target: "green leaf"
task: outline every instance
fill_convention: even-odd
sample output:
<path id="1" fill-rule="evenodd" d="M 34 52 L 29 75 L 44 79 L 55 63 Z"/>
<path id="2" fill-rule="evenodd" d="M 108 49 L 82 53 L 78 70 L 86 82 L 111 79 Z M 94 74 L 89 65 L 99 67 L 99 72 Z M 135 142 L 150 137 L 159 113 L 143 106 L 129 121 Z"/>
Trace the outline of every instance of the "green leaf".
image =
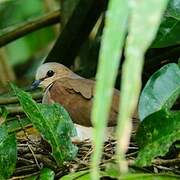
<path id="1" fill-rule="evenodd" d="M 141 166 L 145 166 L 149 165 L 156 156 L 163 156 L 169 149 L 173 142 L 180 139 L 180 111 L 175 112 L 171 112 L 170 109 L 180 94 L 180 70 L 177 64 L 172 63 L 164 66 L 156 72 L 151 76 L 143 90 L 140 98 L 139 107 L 139 115 L 141 120 L 143 120 L 137 132 L 136 137 L 137 142 L 140 147 L 140 150 L 136 162 L 137 165 Z"/>
<path id="2" fill-rule="evenodd" d="M 180 19 L 180 1 L 178 0 L 170 0 L 166 11 L 166 15 L 169 16 L 173 17 L 177 19 Z"/>
<path id="3" fill-rule="evenodd" d="M 105 171 L 101 171 L 101 172 L 103 176 L 107 176 L 111 178 L 116 178 L 120 177 L 120 173 L 121 174 L 119 170 L 119 166 L 118 168 L 117 163 L 109 162 L 110 163 L 106 163 L 105 167 Z"/>
<path id="4" fill-rule="evenodd" d="M 139 116 L 141 120 L 142 120 L 149 115 L 153 113 L 162 109 L 170 109 L 179 95 L 180 95 L 180 69 L 177 64 L 172 63 L 164 66 L 152 75 L 145 86 L 141 94 L 138 108 L 139 110 Z"/>
<path id="5" fill-rule="evenodd" d="M 46 180 L 54 180 L 55 175 L 54 171 L 51 171 L 53 170 L 46 168 L 44 168 L 41 170 L 40 177 L 39 179 Z"/>
<path id="6" fill-rule="evenodd" d="M 85 170 L 83 171 L 82 171 L 71 173 L 62 177 L 61 176 L 61 180 L 68 180 L 72 179 L 83 180 L 90 180 L 91 179 L 90 176 L 89 170 Z"/>
<path id="7" fill-rule="evenodd" d="M 23 180 L 40 180 L 38 179 L 39 175 L 33 175 L 35 176 L 28 177 Z"/>
<path id="8" fill-rule="evenodd" d="M 30 120 L 28 119 L 30 118 L 24 117 L 26 118 L 22 118 L 20 119 L 21 123 L 19 123 L 19 119 L 15 118 L 13 118 L 9 120 L 6 121 L 6 125 L 8 129 L 8 131 L 9 133 L 16 132 L 20 130 L 22 130 L 22 125 L 24 128 L 32 126 L 32 124 Z"/>
<path id="9" fill-rule="evenodd" d="M 16 138 L 14 134 L 9 135 L 7 129 L 5 125 L 4 124 L 0 126 L 0 178 L 5 180 L 9 178 L 11 176 L 15 169 L 17 156 Z"/>
<path id="10" fill-rule="evenodd" d="M 7 108 L 1 107 L 0 108 L 0 127 L 2 123 L 3 124 L 5 121 L 7 117 L 8 113 L 9 112 L 5 109 Z"/>
<path id="11" fill-rule="evenodd" d="M 122 71 L 121 92 L 120 96 L 121 98 L 120 103 L 120 107 L 118 120 L 117 135 L 118 139 L 117 150 L 117 154 L 119 165 L 121 171 L 127 172 L 128 168 L 127 164 L 125 160 L 125 153 L 127 150 L 130 139 L 131 134 L 132 124 L 131 120 L 134 112 L 138 103 L 141 86 L 142 72 L 144 61 L 144 56 L 147 50 L 151 44 L 157 32 L 161 19 L 163 13 L 169 0 L 154 0 L 148 1 L 142 0 L 140 1 L 133 1 L 133 5 L 131 7 L 131 11 L 130 20 L 127 39 L 125 50 L 125 61 L 123 65 Z"/>
<path id="12" fill-rule="evenodd" d="M 180 44 L 180 38 L 179 34 L 180 30 L 180 1 L 178 0 L 170 0 L 169 3 L 168 7 L 164 16 L 161 23 L 157 36 L 155 40 L 152 45 L 153 48 L 159 48 L 166 47 L 178 44 Z"/>
<path id="13" fill-rule="evenodd" d="M 114 167 L 110 168 L 109 170 L 101 171 L 101 177 L 109 177 L 113 179 L 130 180 L 154 180 L 152 179 L 159 180 L 165 180 L 163 179 L 167 180 L 171 179 L 174 180 L 180 178 L 180 176 L 179 175 L 169 174 L 162 173 L 154 174 L 139 172 L 137 171 L 140 171 L 136 169 L 134 173 L 129 172 L 126 174 L 121 174 L 118 169 L 118 168 L 114 163 Z"/>
<path id="14" fill-rule="evenodd" d="M 143 179 L 148 180 L 178 180 L 180 177 L 179 175 L 163 174 L 152 174 L 144 173 L 141 173 L 137 174 L 131 174 L 123 175 L 121 178 L 121 180 L 145 180 Z"/>
<path id="15" fill-rule="evenodd" d="M 110 108 L 113 90 L 114 85 L 117 73 L 118 73 L 118 67 L 120 62 L 120 58 L 125 37 L 127 30 L 128 10 L 129 12 L 128 5 L 128 1 L 120 0 L 110 0 L 109 3 L 105 23 L 105 27 L 103 33 L 99 57 L 99 61 L 97 73 L 96 75 L 97 81 L 95 89 L 96 94 L 94 98 L 92 114 L 92 120 L 94 128 L 94 136 L 93 141 L 95 148 L 95 150 L 92 156 L 92 179 L 98 179 L 99 174 L 98 167 L 101 159 L 101 155 L 103 147 L 104 133 L 109 115 Z"/>
<path id="16" fill-rule="evenodd" d="M 158 156 L 162 156 L 166 154 L 173 142 L 177 141 L 175 140 L 180 140 L 180 111 L 174 112 L 167 111 L 165 110 L 161 110 L 150 115 L 144 119 L 139 128 L 136 135 L 136 140 L 140 148 L 137 159 L 136 160 L 136 165 L 141 166 L 145 166 L 150 165 L 153 159 L 154 158 Z"/>
<path id="17" fill-rule="evenodd" d="M 63 161 L 72 159 L 76 156 L 77 152 L 77 148 L 76 146 L 72 144 L 71 139 L 72 136 L 76 135 L 76 130 L 73 123 L 70 118 L 70 117 L 63 107 L 58 104 L 38 104 L 33 100 L 29 94 L 18 88 L 15 85 L 11 84 L 11 86 L 18 98 L 22 107 L 25 112 L 27 116 L 32 122 L 33 125 L 37 128 L 44 138 L 48 141 L 52 148 L 52 153 L 56 161 L 59 166 L 62 165 Z"/>
<path id="18" fill-rule="evenodd" d="M 150 180 L 154 179 L 157 180 L 176 180 L 180 178 L 180 176 L 179 175 L 167 174 L 159 174 L 141 173 L 130 173 L 123 175 L 116 174 L 118 175 L 116 176 L 111 176 L 111 172 L 102 171 L 100 172 L 100 176 L 103 180 L 103 178 L 107 179 L 110 178 L 114 179 L 129 180 L 145 180 L 143 179 Z M 71 179 L 82 180 L 91 180 L 89 173 L 89 170 L 84 170 L 86 171 L 82 171 L 71 173 L 62 177 L 61 176 L 61 180 L 67 180 Z"/>

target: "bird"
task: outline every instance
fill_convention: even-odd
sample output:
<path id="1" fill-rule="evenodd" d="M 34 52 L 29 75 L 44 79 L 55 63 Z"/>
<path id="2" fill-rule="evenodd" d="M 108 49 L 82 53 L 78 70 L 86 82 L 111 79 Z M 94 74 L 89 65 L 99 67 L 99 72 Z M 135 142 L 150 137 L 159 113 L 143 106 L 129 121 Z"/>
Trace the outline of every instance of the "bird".
<path id="1" fill-rule="evenodd" d="M 96 82 L 93 80 L 84 78 L 75 73 L 65 66 L 59 63 L 53 62 L 49 62 L 43 64 L 39 66 L 36 72 L 35 79 L 32 85 L 32 88 L 40 87 L 44 89 L 44 94 L 42 99 L 42 103 L 58 103 L 62 105 L 68 112 L 73 122 L 79 127 L 85 127 L 85 132 L 88 127 L 93 127 L 91 120 L 91 114 L 95 92 L 95 86 Z M 120 94 L 119 90 L 114 88 L 113 92 L 112 101 L 110 112 L 108 120 L 108 127 L 112 127 L 116 126 L 117 122 L 117 118 L 119 107 Z M 137 115 L 135 112 L 135 127 L 137 124 Z"/>

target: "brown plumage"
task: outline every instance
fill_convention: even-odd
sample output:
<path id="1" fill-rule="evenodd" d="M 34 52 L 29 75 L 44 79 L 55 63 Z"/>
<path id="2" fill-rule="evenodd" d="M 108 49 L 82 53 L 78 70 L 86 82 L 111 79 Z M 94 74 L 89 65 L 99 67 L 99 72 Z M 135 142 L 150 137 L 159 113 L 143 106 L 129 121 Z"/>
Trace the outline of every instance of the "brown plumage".
<path id="1" fill-rule="evenodd" d="M 49 103 L 56 102 L 62 104 L 69 113 L 73 121 L 78 124 L 85 126 L 92 126 L 90 118 L 91 111 L 94 94 L 95 81 L 83 78 L 74 73 L 69 69 L 61 64 L 55 63 L 45 63 L 38 68 L 36 75 L 36 81 L 35 85 L 42 86 L 45 90 L 43 98 L 43 103 Z M 112 126 L 116 125 L 116 121 L 117 117 L 119 100 L 119 91 L 116 89 L 114 89 L 113 99 L 112 102 L 111 111 L 109 117 L 108 126 Z"/>

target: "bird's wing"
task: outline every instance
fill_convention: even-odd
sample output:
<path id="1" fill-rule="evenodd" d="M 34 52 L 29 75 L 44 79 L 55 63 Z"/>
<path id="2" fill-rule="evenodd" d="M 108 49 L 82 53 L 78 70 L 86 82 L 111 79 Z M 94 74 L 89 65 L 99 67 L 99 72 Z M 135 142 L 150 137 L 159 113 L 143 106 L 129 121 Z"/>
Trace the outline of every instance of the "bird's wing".
<path id="1" fill-rule="evenodd" d="M 63 78 L 58 80 L 54 83 L 59 83 L 67 89 L 73 90 L 78 93 L 80 93 L 83 97 L 87 99 L 91 99 L 93 96 L 94 81 L 86 79 L 81 78 L 77 79 L 65 78 Z"/>
<path id="2" fill-rule="evenodd" d="M 82 79 L 77 79 L 63 78 L 56 80 L 53 84 L 49 89 L 49 95 L 48 99 L 53 100 L 53 101 L 61 104 L 69 113 L 74 122 L 81 125 L 86 126 L 92 126 L 92 124 L 90 119 L 91 107 L 92 109 L 93 89 L 94 81 Z"/>
<path id="3" fill-rule="evenodd" d="M 85 99 L 89 99 L 93 98 L 94 94 L 94 91 L 95 81 L 89 80 L 90 79 L 85 79 L 81 78 L 77 79 L 64 78 L 57 81 L 59 82 L 56 83 L 59 83 L 67 89 L 72 90 L 77 93 L 80 93 Z M 119 90 L 115 89 L 114 89 L 111 109 L 113 113 L 118 113 L 119 107 L 119 94 L 120 94 Z"/>

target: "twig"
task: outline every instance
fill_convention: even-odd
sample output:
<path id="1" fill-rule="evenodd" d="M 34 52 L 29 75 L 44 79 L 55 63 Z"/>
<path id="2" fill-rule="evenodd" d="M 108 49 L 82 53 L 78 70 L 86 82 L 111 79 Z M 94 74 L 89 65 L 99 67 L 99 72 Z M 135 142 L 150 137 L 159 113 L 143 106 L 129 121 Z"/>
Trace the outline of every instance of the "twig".
<path id="1" fill-rule="evenodd" d="M 33 160 L 29 160 L 21 157 L 18 157 L 17 159 L 19 163 L 22 163 L 26 165 L 33 164 L 35 162 Z"/>
<path id="2" fill-rule="evenodd" d="M 40 172 L 39 171 L 37 172 L 26 175 L 18 176 L 10 178 L 9 180 L 14 180 L 25 179 L 29 177 L 36 176 L 34 175 L 39 175 Z"/>
<path id="3" fill-rule="evenodd" d="M 29 22 L 28 23 L 24 23 L 15 27 L 16 28 L 11 28 L 11 30 L 6 30 L 2 35 L 1 33 L 0 40 L 0 47 L 6 44 L 23 36 L 29 33 L 44 27 L 49 26 L 56 23 L 60 22 L 60 10 L 56 10 L 43 16 L 39 18 L 29 20 Z"/>
<path id="4" fill-rule="evenodd" d="M 14 96 L 3 96 L 5 97 L 1 96 L 0 99 L 0 105 L 11 104 L 17 103 L 18 102 L 18 98 Z M 36 99 L 34 100 L 42 98 L 42 92 L 35 92 L 31 94 L 33 99 Z"/>
<path id="5" fill-rule="evenodd" d="M 91 147 L 88 152 L 87 151 L 87 155 L 86 153 L 84 157 L 83 156 L 83 161 L 85 161 L 88 156 L 92 154 L 93 150 Z"/>
<path id="6" fill-rule="evenodd" d="M 39 170 L 41 169 L 41 167 L 37 159 L 36 158 L 35 153 L 34 155 L 33 147 L 29 144 L 31 141 L 31 139 L 29 138 L 27 133 L 22 124 L 20 120 L 20 116 L 17 116 L 17 118 L 19 122 L 19 124 L 20 124 L 23 131 L 28 141 L 27 140 L 27 145 L 34 158 L 36 164 Z"/>
<path id="7" fill-rule="evenodd" d="M 8 114 L 20 114 L 24 113 L 23 108 L 18 104 L 13 104 L 15 105 L 3 106 L 4 108 L 5 106 L 6 111 L 7 109 Z"/>
<path id="8" fill-rule="evenodd" d="M 49 156 L 40 154 L 37 154 L 35 155 L 39 162 L 40 161 L 41 162 L 46 166 L 50 168 L 55 170 L 56 169 L 58 168 L 55 162 L 50 159 Z"/>
<path id="9" fill-rule="evenodd" d="M 175 158 L 177 159 L 166 159 L 168 160 L 162 159 L 154 159 L 153 161 L 153 165 L 159 168 L 160 166 L 162 169 L 162 166 L 171 166 L 179 165 L 180 163 L 180 158 Z M 135 161 L 134 160 L 130 160 L 130 165 L 134 165 Z M 131 155 L 134 155 L 132 152 Z M 136 153 L 138 152 L 133 152 Z M 168 167 L 164 167 L 166 168 Z"/>
<path id="10" fill-rule="evenodd" d="M 37 170 L 37 166 L 34 164 L 26 166 L 17 167 L 15 173 L 13 174 L 19 174 L 23 172 L 24 175 L 26 172 L 30 172 L 34 170 L 34 171 Z"/>
<path id="11" fill-rule="evenodd" d="M 28 147 L 32 154 L 36 164 L 39 170 L 40 168 L 41 170 L 41 166 L 38 161 L 35 154 L 34 153 L 33 148 L 32 150 L 31 145 L 28 144 Z"/>
<path id="12" fill-rule="evenodd" d="M 170 171 L 172 171 L 174 169 L 172 168 L 159 165 L 156 165 L 155 167 L 161 170 Z"/>
<path id="13" fill-rule="evenodd" d="M 57 169 L 57 166 L 54 161 L 53 161 L 46 155 L 38 154 L 34 154 L 37 160 L 42 163 L 47 167 L 51 168 L 52 169 Z M 24 155 L 24 158 L 31 159 L 33 158 L 33 155 L 30 153 L 28 153 Z"/>
<path id="14" fill-rule="evenodd" d="M 177 159 L 165 159 L 167 160 L 163 159 L 155 159 L 153 162 L 153 164 L 160 165 L 167 165 L 165 166 L 169 165 L 167 166 L 175 165 L 179 165 L 180 163 L 180 158 L 175 158 Z"/>
<path id="15" fill-rule="evenodd" d="M 126 158 L 131 157 L 137 154 L 139 152 L 137 151 L 133 152 L 128 154 L 126 154 Z"/>

